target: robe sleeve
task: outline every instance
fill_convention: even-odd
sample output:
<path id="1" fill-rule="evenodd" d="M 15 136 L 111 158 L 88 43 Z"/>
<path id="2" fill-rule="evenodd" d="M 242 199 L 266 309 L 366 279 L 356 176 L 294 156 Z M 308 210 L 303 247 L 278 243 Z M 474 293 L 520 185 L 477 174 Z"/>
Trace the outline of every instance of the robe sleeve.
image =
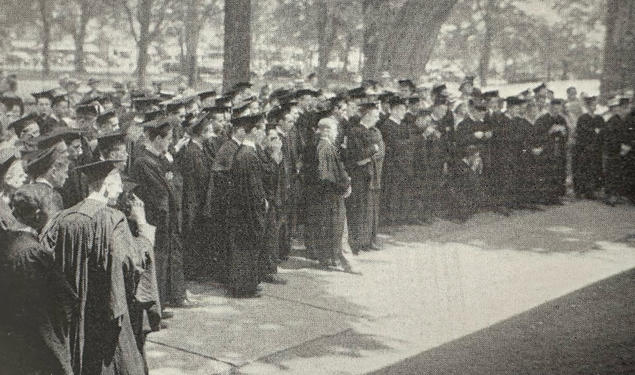
<path id="1" fill-rule="evenodd" d="M 344 194 L 348 188 L 350 182 L 347 178 L 343 179 L 340 175 L 340 164 L 334 149 L 323 144 L 318 145 L 318 181 L 323 191 L 340 194 Z"/>
<path id="2" fill-rule="evenodd" d="M 132 170 L 132 175 L 139 184 L 140 197 L 144 202 L 146 209 L 146 218 L 149 223 L 156 226 L 160 223 L 161 219 L 169 212 L 169 192 L 164 180 L 165 176 L 160 176 L 160 170 L 151 166 L 146 160 L 140 158 L 135 161 Z"/>

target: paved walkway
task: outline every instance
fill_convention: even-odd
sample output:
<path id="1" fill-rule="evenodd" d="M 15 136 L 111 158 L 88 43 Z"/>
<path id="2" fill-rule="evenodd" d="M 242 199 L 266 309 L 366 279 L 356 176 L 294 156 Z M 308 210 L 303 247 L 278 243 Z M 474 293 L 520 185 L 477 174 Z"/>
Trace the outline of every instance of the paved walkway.
<path id="1" fill-rule="evenodd" d="M 462 225 L 441 221 L 426 227 L 399 227 L 386 236 L 383 251 L 362 254 L 351 261 L 361 275 L 316 270 L 313 263 L 302 259 L 300 250 L 280 271 L 282 277 L 288 280 L 288 285 L 264 285 L 264 296 L 256 299 L 230 299 L 211 284 L 191 284 L 190 291 L 203 303 L 203 307 L 177 311 L 167 330 L 150 335 L 147 349 L 152 374 L 359 374 L 376 370 L 478 331 L 590 284 L 635 267 L 635 250 L 628 238 L 635 233 L 635 208 L 623 206 L 612 208 L 593 202 L 577 202 L 539 212 L 518 212 L 507 218 L 491 214 L 480 215 Z"/>

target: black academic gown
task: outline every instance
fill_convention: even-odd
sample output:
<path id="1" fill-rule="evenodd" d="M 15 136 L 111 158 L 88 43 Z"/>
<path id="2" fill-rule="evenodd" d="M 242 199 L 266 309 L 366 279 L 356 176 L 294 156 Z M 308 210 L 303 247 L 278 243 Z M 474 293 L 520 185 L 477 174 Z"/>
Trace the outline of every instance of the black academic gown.
<path id="1" fill-rule="evenodd" d="M 439 214 L 442 208 L 441 204 L 444 200 L 443 190 L 444 176 L 444 164 L 447 160 L 447 148 L 440 132 L 438 130 L 431 134 L 426 134 L 422 131 L 412 136 L 414 141 L 415 151 L 413 155 L 414 187 L 415 194 L 413 194 L 413 208 L 417 210 L 417 218 L 424 221 L 428 221 Z"/>
<path id="2" fill-rule="evenodd" d="M 410 212 L 409 203 L 410 191 L 412 187 L 412 176 L 411 163 L 413 151 L 411 143 L 409 139 L 411 131 L 409 127 L 408 122 L 404 121 L 397 122 L 389 118 L 376 126 L 381 132 L 385 148 L 385 155 L 383 163 L 382 192 L 381 203 L 382 201 L 382 216 L 386 218 L 386 224 L 396 224 L 406 222 L 409 218 Z"/>
<path id="3" fill-rule="evenodd" d="M 269 205 L 266 216 L 266 224 L 264 234 L 265 251 L 262 253 L 260 265 L 261 276 L 263 277 L 277 272 L 277 264 L 280 257 L 279 251 L 280 245 L 281 216 L 282 206 L 282 187 L 283 165 L 278 163 L 264 150 L 258 146 L 257 151 L 263 170 L 263 186 Z"/>
<path id="4" fill-rule="evenodd" d="M 212 257 L 212 277 L 216 282 L 227 283 L 229 280 L 229 250 L 231 246 L 229 210 L 231 206 L 230 201 L 230 196 L 233 184 L 231 173 L 234 158 L 239 148 L 239 144 L 233 139 L 229 139 L 224 142 L 217 152 L 214 160 L 212 164 L 212 169 L 204 213 L 209 216 L 207 221 L 208 229 L 208 233 L 215 238 L 209 242 L 210 249 L 210 253 Z"/>
<path id="5" fill-rule="evenodd" d="M 144 202 L 146 213 L 146 219 L 148 223 L 156 227 L 155 244 L 155 251 L 157 278 L 162 306 L 181 304 L 185 298 L 185 285 L 183 263 L 183 248 L 180 224 L 180 202 L 174 175 L 169 171 L 167 162 L 164 157 L 155 155 L 146 149 L 142 149 L 139 153 L 131 169 L 130 177 L 140 185 L 136 189 L 138 197 Z"/>
<path id="6" fill-rule="evenodd" d="M 182 203 L 183 211 L 183 234 L 184 256 L 184 266 L 186 277 L 190 278 L 201 276 L 211 271 L 208 266 L 212 260 L 212 256 L 209 252 L 208 237 L 203 234 L 202 230 L 205 226 L 206 217 L 203 213 L 206 204 L 213 161 L 209 158 L 202 144 L 198 144 L 191 140 L 181 151 L 178 155 L 175 162 L 183 178 L 183 198 Z"/>
<path id="7" fill-rule="evenodd" d="M 55 265 L 64 275 L 80 302 L 79 310 L 73 317 L 66 333 L 70 339 L 71 356 L 74 373 L 90 375 L 97 374 L 142 374 L 144 370 L 143 358 L 138 350 L 130 320 L 126 294 L 125 273 L 142 273 L 145 259 L 131 233 L 126 219 L 120 211 L 108 207 L 103 203 L 89 198 L 66 210 L 62 211 L 52 218 L 42 232 L 41 239 L 42 243 L 52 249 L 55 255 Z"/>
<path id="8" fill-rule="evenodd" d="M 605 131 L 605 124 L 603 118 L 598 115 L 592 115 L 587 113 L 580 116 L 577 121 L 576 130 L 576 143 L 573 150 L 573 157 L 572 164 L 574 188 L 577 195 L 591 199 L 593 193 L 599 190 L 601 186 L 603 177 L 602 164 L 602 150 L 603 138 Z"/>
<path id="9" fill-rule="evenodd" d="M 236 153 L 231 171 L 232 183 L 232 191 L 230 195 L 231 205 L 229 217 L 232 246 L 230 252 L 230 288 L 235 296 L 248 296 L 254 294 L 261 279 L 260 259 L 265 249 L 263 241 L 266 224 L 266 209 L 267 203 L 265 190 L 263 184 L 263 167 L 254 147 L 242 145 Z"/>
<path id="10" fill-rule="evenodd" d="M 346 157 L 347 162 L 346 167 L 351 180 L 352 193 L 346 200 L 347 223 L 348 227 L 349 242 L 351 249 L 355 252 L 368 249 L 371 244 L 371 226 L 369 208 L 370 204 L 369 200 L 370 196 L 371 181 L 374 176 L 374 167 L 372 158 L 376 151 L 372 142 L 373 137 L 369 129 L 359 124 L 350 130 L 347 144 Z"/>
<path id="11" fill-rule="evenodd" d="M 566 126 L 566 120 L 558 115 L 553 117 L 550 113 L 546 113 L 538 117 L 534 125 L 534 145 L 543 149 L 542 154 L 536 157 L 535 172 L 538 178 L 534 187 L 535 191 L 539 196 L 541 201 L 549 203 L 564 195 L 566 191 L 565 183 L 566 181 L 566 145 L 568 134 Z M 563 132 L 554 131 L 554 126 L 564 126 L 565 128 Z"/>
<path id="12" fill-rule="evenodd" d="M 65 330 L 78 307 L 77 295 L 73 292 L 61 273 L 55 269 L 53 255 L 38 242 L 37 234 L 18 225 L 7 230 L 0 230 L 0 298 L 3 302 L 3 307 L 0 311 L 0 373 L 8 375 L 37 373 L 73 375 L 73 369 L 71 364 L 70 347 Z"/>

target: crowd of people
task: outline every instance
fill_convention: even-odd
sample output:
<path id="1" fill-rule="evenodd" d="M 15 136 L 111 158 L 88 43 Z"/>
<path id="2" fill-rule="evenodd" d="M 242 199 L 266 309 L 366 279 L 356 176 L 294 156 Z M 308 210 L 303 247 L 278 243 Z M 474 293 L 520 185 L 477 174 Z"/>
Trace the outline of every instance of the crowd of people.
<path id="1" fill-rule="evenodd" d="M 88 81 L 90 92 L 79 94 L 80 81 L 67 78 L 56 88 L 34 93 L 31 99 L 19 97 L 15 75 L 6 77 L 0 97 L 0 274 L 4 306 L 0 320 L 0 374 L 133 374 L 148 373 L 143 347 L 147 333 L 167 327 L 173 312 L 165 308 L 197 306 L 186 291 L 186 280 L 211 280 L 224 286 L 232 298 L 258 297 L 261 283 L 286 284 L 277 273 L 278 266 L 292 254 L 292 241 L 303 240 L 307 257 L 320 269 L 353 272 L 343 249 L 349 246 L 352 254 L 380 250 L 379 228 L 405 224 L 427 224 L 438 218 L 464 221 L 477 212 L 490 210 L 506 215 L 516 209 L 535 209 L 560 203 L 572 190 L 578 198 L 602 200 L 613 205 L 635 200 L 635 129 L 632 92 L 607 99 L 605 113 L 597 113 L 598 97 L 579 95 L 572 86 L 564 99 L 556 98 L 546 84 L 503 99 L 497 91 L 480 91 L 469 76 L 459 85 L 460 96 L 451 96 L 445 83 L 419 88 L 410 80 L 369 80 L 352 89 L 317 90 L 314 73 L 292 86 L 254 88 L 250 82 L 241 82 L 222 95 L 212 90 L 195 93 L 165 91 L 157 81 L 150 91 L 115 82 L 110 89 L 96 78 Z"/>

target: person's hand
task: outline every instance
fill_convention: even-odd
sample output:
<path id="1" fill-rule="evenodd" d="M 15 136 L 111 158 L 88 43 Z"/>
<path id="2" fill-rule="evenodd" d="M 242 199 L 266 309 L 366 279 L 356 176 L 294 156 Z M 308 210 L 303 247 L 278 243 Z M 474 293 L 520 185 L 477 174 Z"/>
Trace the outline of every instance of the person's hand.
<path id="1" fill-rule="evenodd" d="M 484 132 L 480 131 L 476 131 L 475 133 L 474 131 L 474 136 L 478 139 L 482 139 L 484 136 L 485 135 Z"/>
<path id="2" fill-rule="evenodd" d="M 624 156 L 630 152 L 632 148 L 630 145 L 625 144 L 621 144 L 620 151 L 620 155 L 623 156 Z"/>
<path id="3" fill-rule="evenodd" d="M 543 150 L 541 147 L 536 147 L 538 148 L 532 148 L 532 153 L 537 156 L 541 154 Z"/>
<path id="4" fill-rule="evenodd" d="M 485 138 L 490 139 L 493 135 L 493 131 L 489 130 L 491 131 L 486 131 L 485 134 Z"/>
<path id="5" fill-rule="evenodd" d="M 135 195 L 133 193 L 130 202 L 131 207 L 130 214 L 130 219 L 136 221 L 140 225 L 146 224 L 146 218 L 144 204 L 142 200 Z"/>
<path id="6" fill-rule="evenodd" d="M 356 164 L 359 166 L 363 166 L 371 162 L 371 160 L 372 159 L 368 158 L 357 162 Z"/>
<path id="7" fill-rule="evenodd" d="M 350 196 L 352 192 L 352 188 L 351 185 L 349 185 L 344 195 L 344 197 L 345 199 L 349 197 Z"/>
<path id="8" fill-rule="evenodd" d="M 374 151 L 377 152 L 379 151 L 379 146 L 376 144 L 374 144 L 373 147 Z"/>
<path id="9" fill-rule="evenodd" d="M 181 148 L 185 146 L 190 139 L 189 140 L 189 136 L 186 135 L 177 141 L 176 145 L 174 147 L 176 152 L 178 152 Z"/>

